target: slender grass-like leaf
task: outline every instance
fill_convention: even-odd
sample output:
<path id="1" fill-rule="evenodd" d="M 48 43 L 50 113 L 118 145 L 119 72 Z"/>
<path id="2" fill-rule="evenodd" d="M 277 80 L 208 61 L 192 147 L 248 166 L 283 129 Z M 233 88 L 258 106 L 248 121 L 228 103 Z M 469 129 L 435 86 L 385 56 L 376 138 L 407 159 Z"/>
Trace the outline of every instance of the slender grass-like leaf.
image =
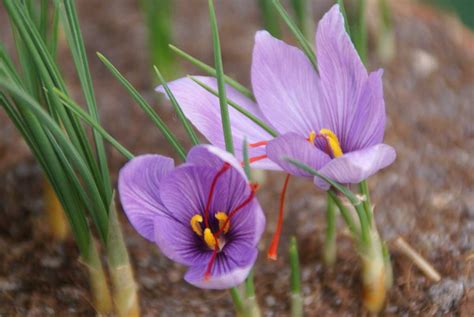
<path id="1" fill-rule="evenodd" d="M 173 0 L 140 0 L 139 2 L 144 19 L 147 32 L 149 53 L 151 60 L 151 65 L 157 65 L 161 71 L 165 79 L 169 80 L 175 77 L 179 72 L 179 68 L 176 62 L 175 56 L 172 52 L 168 45 L 172 42 L 172 36 Z"/>
<path id="2" fill-rule="evenodd" d="M 160 117 L 139 93 L 123 75 L 111 63 L 105 56 L 100 53 L 97 53 L 98 57 L 106 67 L 112 74 L 122 85 L 126 89 L 129 94 L 160 130 L 163 134 L 165 138 L 168 142 L 175 150 L 182 160 L 185 160 L 186 156 L 186 153 L 183 147 L 176 137 Z"/>
<path id="3" fill-rule="evenodd" d="M 367 36 L 366 13 L 366 0 L 358 0 L 358 17 L 356 31 L 353 38 L 354 44 L 359 55 L 363 63 L 366 64 L 367 62 Z"/>
<path id="4" fill-rule="evenodd" d="M 47 38 L 48 34 L 48 28 L 49 20 L 48 16 L 49 6 L 49 1 L 47 0 L 41 0 L 40 3 L 39 24 L 38 28 L 43 38 Z"/>
<path id="5" fill-rule="evenodd" d="M 229 99 L 227 99 L 228 104 L 241 113 L 251 120 L 267 132 L 274 137 L 278 135 L 278 133 L 260 119 L 233 101 Z M 189 78 L 205 89 L 209 92 L 216 96 L 218 96 L 218 92 L 207 85 L 198 79 L 192 76 L 189 76 Z"/>
<path id="6" fill-rule="evenodd" d="M 65 27 L 66 35 L 80 81 L 82 89 L 89 112 L 96 123 L 100 124 L 100 120 L 93 86 L 92 78 L 89 69 L 87 57 L 85 51 L 84 42 L 81 33 L 74 1 L 62 0 L 61 5 L 62 20 Z M 112 198 L 112 190 L 110 185 L 110 175 L 104 146 L 101 135 L 96 129 L 93 132 L 97 156 L 99 166 L 102 179 L 103 188 L 105 192 L 107 202 Z"/>
<path id="7" fill-rule="evenodd" d="M 311 45 L 308 41 L 304 35 L 281 4 L 279 0 L 272 0 L 274 5 L 281 17 L 284 21 L 297 40 L 304 52 L 307 56 L 313 65 L 316 70 L 317 68 L 316 55 Z"/>
<path id="8" fill-rule="evenodd" d="M 107 132 L 100 124 L 78 105 L 71 99 L 59 90 L 54 88 L 54 93 L 58 94 L 63 104 L 88 124 L 94 129 L 105 139 L 121 153 L 124 157 L 130 160 L 135 156 L 129 151 Z"/>
<path id="9" fill-rule="evenodd" d="M 195 145 L 199 144 L 200 142 L 192 126 L 189 121 L 185 116 L 180 106 L 171 90 L 169 88 L 167 83 L 160 72 L 158 68 L 154 65 L 154 69 L 157 76 L 166 93 L 178 116 L 178 117 L 192 142 Z"/>
<path id="10" fill-rule="evenodd" d="M 58 10 L 56 5 L 54 5 L 52 11 L 53 9 L 52 18 L 52 24 L 49 38 L 47 44 L 50 53 L 54 61 L 55 60 L 57 59 L 57 48 L 59 32 L 59 10 Z"/>
<path id="11" fill-rule="evenodd" d="M 295 16 L 297 25 L 305 37 L 310 41 L 312 41 L 311 37 L 314 27 L 311 4 L 313 2 L 310 0 L 291 0 L 290 2 Z"/>
<path id="12" fill-rule="evenodd" d="M 293 159 L 289 158 L 285 158 L 285 160 L 303 170 L 309 173 L 322 179 L 327 182 L 347 197 L 356 210 L 360 221 L 361 227 L 361 238 L 362 246 L 366 246 L 370 243 L 369 228 L 369 224 L 364 206 L 363 205 L 363 201 L 353 193 L 349 189 L 342 185 L 336 182 L 321 174 L 309 166 L 303 163 Z M 338 200 L 334 195 L 330 197 L 334 198 Z M 341 207 L 338 203 L 338 207 L 341 208 Z"/>
<path id="13" fill-rule="evenodd" d="M 25 110 L 31 111 L 40 123 L 49 130 L 61 147 L 68 160 L 70 160 L 81 176 L 82 180 L 90 195 L 89 197 L 94 204 L 94 210 L 90 210 L 91 217 L 98 229 L 101 239 L 105 242 L 107 231 L 107 208 L 93 175 L 87 164 L 74 146 L 70 142 L 70 141 L 64 134 L 61 128 L 35 100 L 30 96 L 7 81 L 0 79 L 0 87 L 2 87 L 19 100 L 18 105 Z"/>
<path id="14" fill-rule="evenodd" d="M 67 214 L 75 240 L 81 253 L 86 256 L 89 251 L 90 245 L 90 230 L 84 215 L 84 208 L 76 193 L 76 187 L 69 182 L 70 177 L 64 171 L 61 163 L 56 156 L 45 132 L 34 116 L 28 111 L 22 110 L 16 111 L 14 105 L 7 100 L 9 99 L 2 95 L 0 102 L 13 122 L 19 129 L 43 169 L 56 193 Z"/>
<path id="15" fill-rule="evenodd" d="M 211 76 L 216 77 L 216 70 L 212 67 L 208 65 L 175 46 L 170 44 L 169 47 L 179 56 L 188 61 L 195 66 L 205 72 Z M 251 91 L 243 85 L 238 82 L 230 77 L 226 75 L 224 75 L 225 82 L 247 97 L 255 101 L 255 98 Z"/>
<path id="16" fill-rule="evenodd" d="M 7 10 L 8 15 L 18 32 L 33 60 L 42 84 L 48 91 L 52 91 L 52 88 L 57 87 L 66 93 L 67 92 L 64 81 L 61 76 L 57 67 L 44 41 L 41 37 L 34 23 L 25 9 L 19 2 L 11 0 L 4 0 L 4 5 Z M 96 179 L 100 180 L 100 172 L 96 161 L 86 135 L 85 131 L 73 114 L 67 112 L 56 96 L 49 96 L 50 100 L 48 102 L 52 117 L 61 121 L 56 121 L 63 127 L 67 133 L 68 137 L 77 149 L 79 154 L 85 159 Z"/>
<path id="17" fill-rule="evenodd" d="M 328 183 L 346 196 L 354 205 L 359 204 L 359 206 L 362 202 L 359 198 L 355 197 L 357 196 L 344 186 L 329 178 L 321 174 L 317 171 L 306 164 L 291 158 L 287 157 L 283 159 L 299 168 L 309 173 L 314 176 L 316 176 L 320 178 Z"/>
<path id="18" fill-rule="evenodd" d="M 213 43 L 214 53 L 214 58 L 218 88 L 219 95 L 219 99 L 221 114 L 221 120 L 223 129 L 225 145 L 227 151 L 234 154 L 234 148 L 229 114 L 226 93 L 224 77 L 224 73 L 218 29 L 216 16 L 214 6 L 214 0 L 208 0 L 210 23 Z"/>
<path id="19" fill-rule="evenodd" d="M 263 21 L 264 28 L 272 34 L 273 36 L 278 38 L 281 37 L 281 33 L 280 26 L 276 17 L 276 13 L 275 9 L 272 4 L 272 0 L 258 0 L 260 11 L 261 18 Z"/>

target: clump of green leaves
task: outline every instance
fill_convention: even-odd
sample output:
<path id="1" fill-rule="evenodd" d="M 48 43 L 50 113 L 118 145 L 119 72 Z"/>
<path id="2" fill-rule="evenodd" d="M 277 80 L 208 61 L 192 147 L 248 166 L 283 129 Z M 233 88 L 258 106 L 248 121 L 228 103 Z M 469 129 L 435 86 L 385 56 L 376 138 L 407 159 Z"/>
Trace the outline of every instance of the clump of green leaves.
<path id="1" fill-rule="evenodd" d="M 49 31 L 48 13 L 49 1 L 41 1 L 41 14 L 38 18 L 34 13 L 34 1 L 22 1 L 4 0 L 4 4 L 11 22 L 17 45 L 17 52 L 21 61 L 20 69 L 16 68 L 5 49 L 0 49 L 0 103 L 22 135 L 45 172 L 47 178 L 64 208 L 81 255 L 81 260 L 88 270 L 96 309 L 101 313 L 110 313 L 112 309 L 112 302 L 93 232 L 97 232 L 98 238 L 102 245 L 109 255 L 109 268 L 111 273 L 115 299 L 123 295 L 123 288 L 113 277 L 116 270 L 126 268 L 131 273 L 130 264 L 118 223 L 110 220 L 115 212 L 113 201 L 113 190 L 102 136 L 99 131 L 93 131 L 93 140 L 88 139 L 86 129 L 72 110 L 64 105 L 64 99 L 69 99 L 69 93 L 63 77 L 55 61 L 55 50 L 57 38 L 57 16 L 60 15 L 88 109 L 87 114 L 95 124 L 99 125 L 99 116 L 94 91 L 74 2 L 69 0 L 57 1 L 51 8 L 53 15 L 53 27 Z M 116 301 L 116 311 L 121 316 L 128 316 L 130 312 L 138 312 L 138 301 L 133 276 L 129 273 L 127 289 L 127 301 Z M 90 228 L 89 219 L 96 229 Z"/>

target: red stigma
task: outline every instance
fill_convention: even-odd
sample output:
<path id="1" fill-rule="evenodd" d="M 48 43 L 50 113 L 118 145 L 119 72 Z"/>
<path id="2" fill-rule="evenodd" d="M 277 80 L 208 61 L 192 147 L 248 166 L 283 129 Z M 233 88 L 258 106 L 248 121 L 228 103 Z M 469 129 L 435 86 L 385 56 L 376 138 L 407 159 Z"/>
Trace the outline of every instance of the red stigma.
<path id="1" fill-rule="evenodd" d="M 259 185 L 256 183 L 251 183 L 250 186 L 251 192 L 247 198 L 240 204 L 229 213 L 227 218 L 222 227 L 215 235 L 216 240 L 217 240 L 219 236 L 227 225 L 231 218 L 240 210 L 250 203 L 255 196 L 255 193 L 258 189 Z"/>
<path id="2" fill-rule="evenodd" d="M 277 227 L 273 236 L 271 244 L 268 251 L 267 255 L 269 259 L 276 260 L 277 258 L 277 253 L 283 222 L 283 214 L 285 202 L 285 198 L 288 184 L 290 176 L 290 174 L 288 174 L 285 179 L 285 180 L 280 197 L 279 213 L 278 218 Z"/>
<path id="3" fill-rule="evenodd" d="M 208 281 L 210 279 L 211 273 L 212 268 L 214 263 L 217 256 L 218 248 L 218 246 L 216 246 L 216 248 L 214 250 L 210 260 L 207 267 L 204 277 L 205 280 Z"/>
<path id="4" fill-rule="evenodd" d="M 228 163 L 224 163 L 223 167 L 217 172 L 211 184 L 211 186 L 206 205 L 204 213 L 204 220 L 206 228 L 209 228 L 209 212 L 210 206 L 217 182 L 217 181 L 223 174 L 226 171 L 230 168 L 230 164 Z"/>
<path id="5" fill-rule="evenodd" d="M 212 268 L 215 262 L 219 248 L 219 237 L 222 232 L 229 222 L 232 217 L 240 210 L 250 203 L 255 196 L 255 193 L 258 188 L 258 183 L 250 183 L 251 192 L 245 200 L 229 213 L 228 217 L 218 232 L 213 235 L 216 240 L 216 246 L 213 251 L 213 253 L 209 261 L 204 277 L 206 281 L 210 279 Z"/>
<path id="6" fill-rule="evenodd" d="M 261 156 L 256 156 L 249 159 L 249 162 L 252 163 L 253 163 L 260 160 L 267 158 L 267 155 L 259 155 Z"/>
<path id="7" fill-rule="evenodd" d="M 248 144 L 249 147 L 257 147 L 264 146 L 268 144 L 268 141 L 261 141 L 257 142 Z"/>

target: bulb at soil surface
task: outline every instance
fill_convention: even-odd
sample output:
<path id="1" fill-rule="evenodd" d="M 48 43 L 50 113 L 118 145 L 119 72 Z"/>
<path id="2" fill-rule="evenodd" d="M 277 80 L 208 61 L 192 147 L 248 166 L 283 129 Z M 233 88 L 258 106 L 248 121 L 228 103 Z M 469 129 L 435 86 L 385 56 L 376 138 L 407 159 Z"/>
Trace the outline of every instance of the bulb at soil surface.
<path id="1" fill-rule="evenodd" d="M 378 313 L 383 309 L 390 284 L 391 276 L 387 275 L 390 271 L 391 267 L 386 267 L 389 263 L 389 255 L 384 256 L 384 249 L 377 230 L 373 227 L 370 233 L 371 238 L 370 245 L 365 249 L 361 255 L 362 265 L 363 302 L 365 308 L 372 313 Z"/>
<path id="2" fill-rule="evenodd" d="M 386 297 L 386 284 L 385 267 L 384 262 L 382 258 L 378 259 L 362 259 L 362 271 L 363 293 L 363 302 L 364 306 L 368 311 L 373 313 L 377 313 L 381 311 L 384 305 Z"/>
<path id="3" fill-rule="evenodd" d="M 122 317 L 140 317 L 140 312 L 138 300 L 137 289 L 135 282 L 131 265 L 122 265 L 122 266 L 111 268 L 110 272 L 112 284 L 114 288 L 114 299 L 116 310 L 117 316 Z"/>
<path id="4" fill-rule="evenodd" d="M 109 289 L 105 275 L 102 266 L 98 267 L 88 267 L 89 273 L 89 280 L 95 311 L 100 315 L 105 315 L 113 313 L 113 308 L 112 301 Z"/>
<path id="5" fill-rule="evenodd" d="M 82 255 L 80 262 L 85 265 L 89 276 L 89 282 L 93 305 L 98 315 L 110 315 L 113 311 L 112 299 L 106 277 L 98 251 L 96 244 L 92 236 L 90 237 L 91 241 L 88 252 Z"/>

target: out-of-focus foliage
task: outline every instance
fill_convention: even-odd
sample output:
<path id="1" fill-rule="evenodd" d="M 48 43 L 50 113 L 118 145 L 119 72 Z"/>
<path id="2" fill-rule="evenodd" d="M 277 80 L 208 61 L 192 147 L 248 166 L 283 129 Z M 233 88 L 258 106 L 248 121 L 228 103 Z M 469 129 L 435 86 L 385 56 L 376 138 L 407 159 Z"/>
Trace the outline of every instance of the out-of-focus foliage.
<path id="1" fill-rule="evenodd" d="M 452 11 L 456 13 L 459 17 L 469 28 L 474 29 L 474 0 L 423 0 L 430 3 Z"/>

